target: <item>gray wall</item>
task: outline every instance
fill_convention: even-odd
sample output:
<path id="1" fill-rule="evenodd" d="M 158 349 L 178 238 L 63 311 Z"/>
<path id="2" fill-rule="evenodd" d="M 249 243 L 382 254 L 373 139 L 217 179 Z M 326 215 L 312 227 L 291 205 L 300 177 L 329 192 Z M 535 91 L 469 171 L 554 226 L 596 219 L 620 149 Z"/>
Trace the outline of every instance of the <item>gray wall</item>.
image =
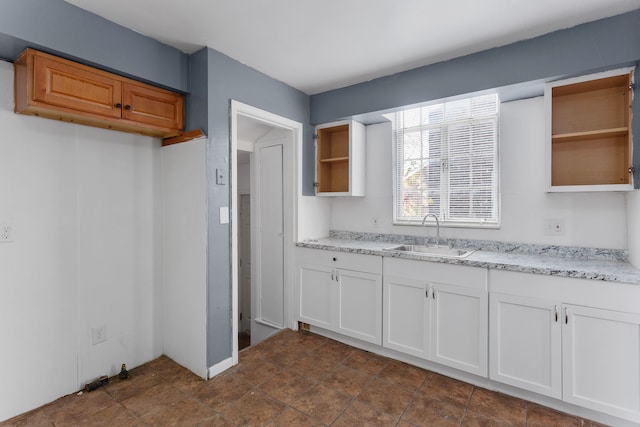
<path id="1" fill-rule="evenodd" d="M 230 206 L 231 194 L 230 182 L 231 168 L 235 166 L 230 164 L 230 104 L 232 99 L 285 117 L 300 122 L 304 125 L 304 158 L 313 157 L 313 143 L 311 129 L 308 125 L 310 116 L 309 99 L 307 95 L 242 64 L 231 58 L 211 49 L 207 49 L 208 101 L 208 141 L 207 150 L 208 232 L 208 365 L 211 366 L 229 357 L 232 351 L 231 282 L 230 225 L 219 225 L 219 207 Z M 225 185 L 216 185 L 215 172 L 218 168 L 226 171 Z M 192 72 L 196 73 L 196 64 L 192 61 Z M 236 216 L 230 212 L 231 219 Z"/>
<path id="2" fill-rule="evenodd" d="M 377 79 L 340 89 L 311 96 L 311 123 L 318 124 L 354 116 L 362 116 L 365 122 L 375 122 L 379 115 L 369 113 L 488 89 L 503 88 L 507 99 L 513 99 L 541 95 L 545 81 L 564 76 L 586 74 L 604 69 L 637 64 L 640 59 L 640 9 L 628 13 L 562 30 L 524 41 Z M 634 178 L 637 189 L 640 185 L 640 119 L 633 121 L 634 139 L 634 163 L 636 170 Z M 305 170 L 305 181 L 313 180 L 313 164 Z M 640 110 L 640 96 L 635 96 L 634 109 L 637 117 Z M 636 95 L 640 92 L 636 84 Z"/>
<path id="3" fill-rule="evenodd" d="M 0 5 L 0 57 L 12 60 L 26 47 L 33 47 L 100 68 L 180 91 L 185 92 L 189 91 L 188 56 L 180 51 L 95 15 L 61 0 L 1 0 Z"/>

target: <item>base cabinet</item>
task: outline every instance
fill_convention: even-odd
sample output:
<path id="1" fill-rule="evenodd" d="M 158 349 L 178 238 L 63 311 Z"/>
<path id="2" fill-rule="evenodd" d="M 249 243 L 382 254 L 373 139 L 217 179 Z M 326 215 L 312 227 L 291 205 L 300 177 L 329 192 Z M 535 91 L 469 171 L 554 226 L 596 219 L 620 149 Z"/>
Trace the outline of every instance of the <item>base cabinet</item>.
<path id="1" fill-rule="evenodd" d="M 563 399 L 569 402 L 640 423 L 640 315 L 573 305 L 563 305 L 562 353 L 563 357 Z"/>
<path id="2" fill-rule="evenodd" d="M 636 423 L 640 422 L 640 313 L 627 311 L 635 308 L 640 294 L 638 286 L 508 272 L 492 272 L 489 283 L 492 290 L 490 297 L 490 379 L 548 396 Z M 601 297 L 604 293 L 608 296 L 605 301 Z M 541 298 L 545 293 L 549 298 Z"/>
<path id="3" fill-rule="evenodd" d="M 488 343 L 488 295 L 486 289 L 486 270 L 476 268 L 398 259 L 384 259 L 385 272 L 383 285 L 384 295 L 383 309 L 384 313 L 383 346 L 478 375 L 487 377 Z"/>
<path id="4" fill-rule="evenodd" d="M 561 332 L 559 314 L 560 307 L 558 303 L 542 299 L 529 298 L 497 293 L 491 293 L 490 298 L 490 373 L 489 377 L 494 380 L 541 394 L 560 399 L 562 395 L 561 356 Z"/>
<path id="5" fill-rule="evenodd" d="M 382 279 L 381 272 L 382 264 L 381 257 L 301 248 L 296 250 L 297 280 L 297 305 L 298 321 L 326 329 L 351 337 L 379 345 L 382 343 Z"/>

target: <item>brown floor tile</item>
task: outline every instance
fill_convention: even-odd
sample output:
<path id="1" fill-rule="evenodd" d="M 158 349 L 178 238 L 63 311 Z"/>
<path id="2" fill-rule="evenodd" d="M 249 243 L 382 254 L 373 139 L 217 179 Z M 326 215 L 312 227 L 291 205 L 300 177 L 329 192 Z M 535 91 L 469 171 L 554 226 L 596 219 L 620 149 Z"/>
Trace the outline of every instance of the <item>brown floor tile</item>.
<path id="1" fill-rule="evenodd" d="M 460 425 L 466 427 L 509 427 L 513 425 L 506 421 L 502 421 L 476 414 L 472 414 L 466 413 Z"/>
<path id="2" fill-rule="evenodd" d="M 48 427 L 53 426 L 53 422 L 50 419 L 42 409 L 37 409 L 10 419 L 3 422 L 0 422 L 0 426 L 5 427 L 21 427 L 25 426 L 32 427 Z"/>
<path id="3" fill-rule="evenodd" d="M 263 360 L 281 368 L 287 367 L 296 362 L 307 355 L 308 353 L 299 348 L 294 347 L 287 343 L 284 343 L 282 347 L 263 354 Z"/>
<path id="4" fill-rule="evenodd" d="M 390 361 L 384 369 L 382 369 L 378 375 L 381 379 L 385 379 L 398 385 L 414 391 L 423 383 L 426 377 L 426 371 L 422 369 L 397 361 Z"/>
<path id="5" fill-rule="evenodd" d="M 80 395 L 76 394 L 71 394 L 43 407 L 45 413 L 56 425 L 60 425 L 64 424 L 68 425 L 77 423 L 83 419 L 90 417 L 96 413 L 112 406 L 119 406 L 109 395 L 102 390 L 97 390 L 92 392 L 84 392 Z"/>
<path id="6" fill-rule="evenodd" d="M 217 418 L 219 418 L 217 413 L 194 398 L 188 398 L 180 400 L 176 399 L 174 403 L 163 405 L 158 405 L 146 410 L 142 410 L 137 416 L 144 423 L 148 425 L 169 426 L 200 425 L 207 425 L 212 422 Z"/>
<path id="7" fill-rule="evenodd" d="M 359 401 L 355 400 L 345 410 L 332 425 L 334 427 L 349 427 L 359 425 L 371 427 L 378 426 L 382 427 L 395 425 L 396 418 L 390 415 L 386 414 Z"/>
<path id="8" fill-rule="evenodd" d="M 104 387 L 104 391 L 111 395 L 115 400 L 122 401 L 139 394 L 158 384 L 163 381 L 162 377 L 159 375 L 151 372 L 145 373 L 141 372 L 139 373 L 132 374 L 125 380 L 121 380 L 117 378 L 112 380 L 109 384 Z"/>
<path id="9" fill-rule="evenodd" d="M 347 345 L 333 340 L 328 340 L 328 342 L 322 345 L 315 349 L 312 353 L 319 356 L 323 359 L 332 363 L 339 363 L 345 360 L 354 351 L 353 347 Z"/>
<path id="10" fill-rule="evenodd" d="M 325 386 L 352 396 L 356 396 L 360 393 L 373 377 L 369 374 L 346 366 L 340 366 L 321 382 L 325 385 Z"/>
<path id="11" fill-rule="evenodd" d="M 526 423 L 526 402 L 522 400 L 499 393 L 480 388 L 474 388 L 467 409 L 467 413 L 471 415 L 478 415 L 490 418 L 496 421 L 503 422 L 516 426 L 524 426 Z"/>
<path id="12" fill-rule="evenodd" d="M 308 378 L 315 381 L 321 380 L 329 375 L 337 368 L 336 364 L 314 354 L 310 354 L 305 356 L 295 363 L 290 366 L 289 369 L 297 374 Z"/>
<path id="13" fill-rule="evenodd" d="M 563 426 L 569 427 L 572 426 L 577 426 L 581 427 L 589 424 L 589 422 L 578 417 L 559 412 L 555 410 L 531 403 L 527 406 L 527 427 L 540 427 Z"/>
<path id="14" fill-rule="evenodd" d="M 298 345 L 307 352 L 312 352 L 319 347 L 323 345 L 329 341 L 329 339 L 313 333 L 303 331 L 299 331 L 296 335 L 292 337 L 289 343 L 293 345 Z"/>
<path id="15" fill-rule="evenodd" d="M 143 426 L 145 425 L 128 410 L 119 404 L 118 406 L 111 406 L 100 411 L 90 417 L 90 419 L 86 420 L 89 424 L 95 427 L 105 426 L 106 427 L 114 426 L 131 427 Z"/>
<path id="16" fill-rule="evenodd" d="M 291 406 L 309 416 L 326 424 L 330 424 L 338 417 L 351 401 L 351 397 L 345 394 L 328 388 L 322 385 L 316 385 L 300 397 L 300 398 L 293 402 Z"/>
<path id="17" fill-rule="evenodd" d="M 424 396 L 416 396 L 402 416 L 402 419 L 418 426 L 458 426 L 464 414 L 466 404 L 454 403 L 447 402 Z"/>
<path id="18" fill-rule="evenodd" d="M 195 394 L 195 397 L 218 412 L 222 411 L 227 405 L 235 401 L 252 389 L 252 386 L 234 376 L 228 375 L 224 375 L 211 380 Z"/>
<path id="19" fill-rule="evenodd" d="M 284 370 L 279 373 L 269 380 L 261 385 L 259 388 L 271 396 L 287 404 L 298 398 L 315 384 L 315 381 L 314 381 L 288 370 Z"/>
<path id="20" fill-rule="evenodd" d="M 428 372 L 426 379 L 418 391 L 419 394 L 434 398 L 439 400 L 466 405 L 468 402 L 474 387 L 469 384 L 431 372 Z"/>
<path id="21" fill-rule="evenodd" d="M 343 365 L 366 372 L 373 375 L 376 375 L 389 364 L 389 359 L 360 349 L 355 349 L 342 363 Z"/>
<path id="22" fill-rule="evenodd" d="M 234 424 L 242 426 L 262 426 L 279 414 L 284 411 L 286 405 L 263 392 L 259 390 L 253 390 L 243 396 L 239 399 L 227 406 L 222 412 L 225 418 Z"/>
<path id="23" fill-rule="evenodd" d="M 357 399 L 376 408 L 381 411 L 398 418 L 404 411 L 410 402 L 413 396 L 413 392 L 382 379 L 378 378 L 373 378 L 360 394 Z"/>
<path id="24" fill-rule="evenodd" d="M 318 421 L 313 419 L 299 411 L 290 407 L 288 407 L 284 412 L 277 416 L 277 417 L 267 424 L 267 427 L 289 427 L 294 426 L 317 427 L 321 427 L 326 426 Z"/>
<path id="25" fill-rule="evenodd" d="M 257 386 L 270 379 L 276 375 L 280 370 L 281 368 L 273 363 L 265 360 L 255 360 L 239 364 L 228 371 L 228 375 L 232 375 L 254 386 Z"/>

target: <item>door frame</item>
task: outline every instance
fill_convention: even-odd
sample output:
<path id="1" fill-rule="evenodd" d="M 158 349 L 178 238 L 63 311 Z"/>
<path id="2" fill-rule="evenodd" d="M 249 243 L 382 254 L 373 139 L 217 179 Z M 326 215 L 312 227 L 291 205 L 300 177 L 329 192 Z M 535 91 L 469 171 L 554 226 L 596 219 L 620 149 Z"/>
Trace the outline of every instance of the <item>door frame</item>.
<path id="1" fill-rule="evenodd" d="M 231 141 L 230 148 L 231 182 L 231 249 L 232 305 L 231 309 L 232 327 L 232 365 L 238 364 L 238 324 L 236 320 L 238 315 L 238 288 L 239 284 L 238 273 L 238 225 L 234 215 L 238 208 L 237 179 L 238 117 L 242 116 L 265 123 L 273 127 L 280 128 L 291 132 L 292 137 L 284 143 L 289 145 L 286 156 L 283 160 L 283 168 L 289 168 L 291 178 L 285 185 L 285 191 L 290 195 L 284 209 L 289 211 L 291 215 L 284 215 L 291 219 L 284 224 L 285 243 L 284 259 L 286 268 L 284 278 L 285 299 L 284 304 L 285 311 L 284 320 L 285 327 L 296 329 L 295 319 L 293 311 L 294 291 L 293 247 L 297 237 L 297 197 L 301 174 L 299 168 L 303 137 L 303 124 L 235 100 L 231 100 Z"/>

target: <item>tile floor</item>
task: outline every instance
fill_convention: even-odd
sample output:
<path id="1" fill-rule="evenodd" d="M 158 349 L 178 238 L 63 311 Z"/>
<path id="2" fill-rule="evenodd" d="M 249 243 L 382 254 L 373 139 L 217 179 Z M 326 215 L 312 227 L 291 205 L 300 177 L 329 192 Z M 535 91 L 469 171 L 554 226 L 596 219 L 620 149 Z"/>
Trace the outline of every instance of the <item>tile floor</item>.
<path id="1" fill-rule="evenodd" d="M 240 352 L 238 365 L 209 381 L 204 381 L 164 356 L 130 371 L 130 378 L 124 381 L 114 378 L 110 384 L 96 391 L 70 395 L 28 413 L 4 422 L 0 426 L 64 426 L 87 425 L 95 426 L 194 425 L 219 426 L 447 426 L 599 426 L 594 423 L 531 403 L 480 388 L 342 344 L 310 333 L 285 330 L 264 342 Z"/>

